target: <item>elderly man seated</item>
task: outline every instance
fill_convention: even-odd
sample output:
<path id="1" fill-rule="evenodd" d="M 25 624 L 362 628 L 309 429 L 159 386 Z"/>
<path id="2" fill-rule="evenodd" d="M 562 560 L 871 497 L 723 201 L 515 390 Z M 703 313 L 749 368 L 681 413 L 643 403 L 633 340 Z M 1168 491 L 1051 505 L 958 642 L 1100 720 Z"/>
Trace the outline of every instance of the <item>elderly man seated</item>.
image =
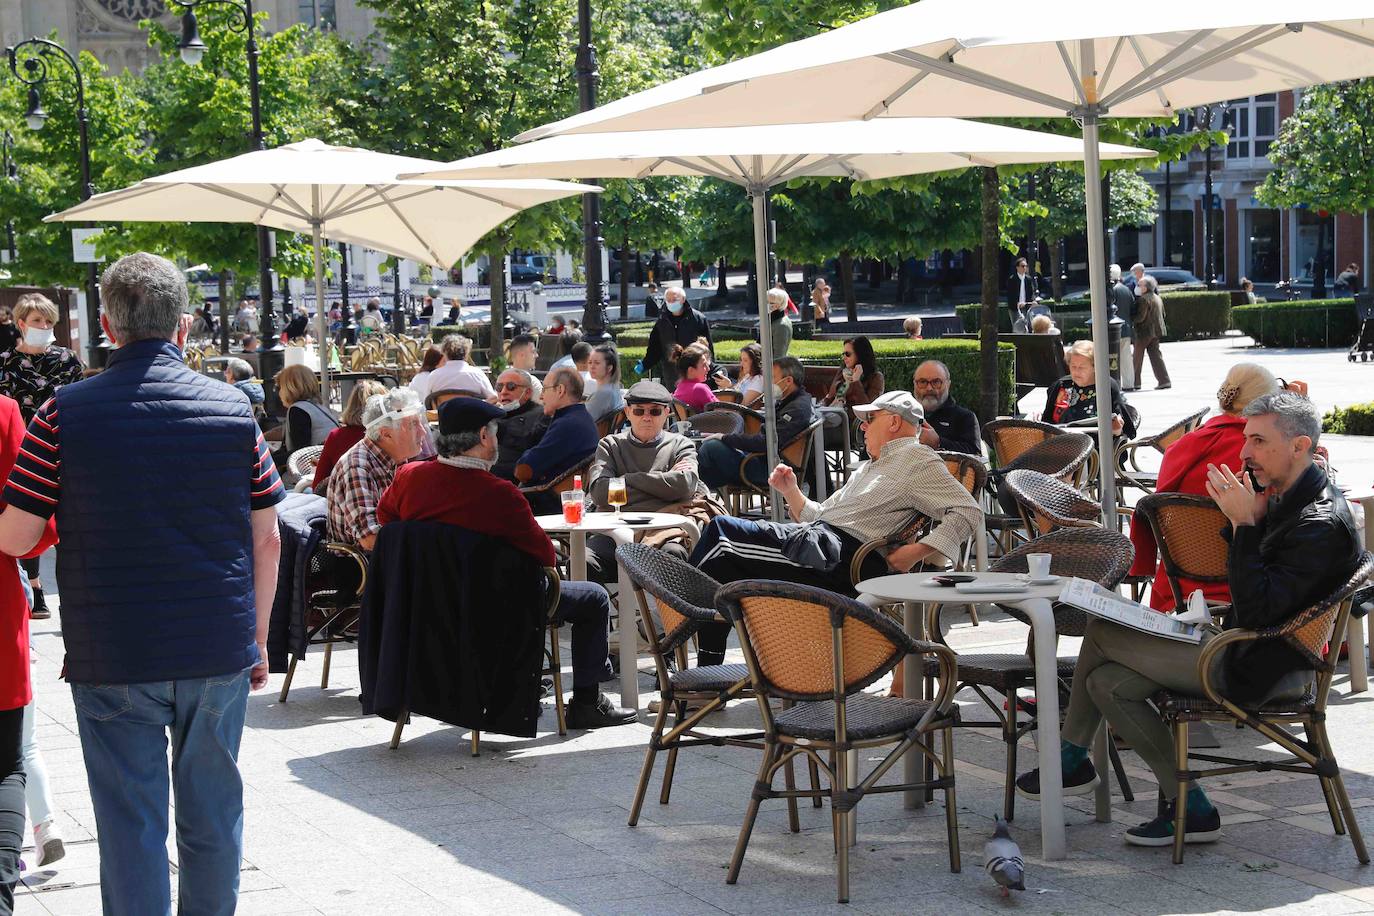
<path id="1" fill-rule="evenodd" d="M 1232 601 L 1225 626 L 1252 629 L 1278 626 L 1335 591 L 1351 576 L 1361 550 L 1350 507 L 1313 458 L 1321 427 L 1321 414 L 1308 399 L 1292 391 L 1282 391 L 1258 397 L 1245 408 L 1245 443 L 1239 455 L 1245 472 L 1208 465 L 1207 491 L 1230 522 L 1228 572 Z M 1197 669 L 1201 646 L 1154 636 L 1102 620 L 1091 621 L 1080 649 L 1060 742 L 1065 795 L 1090 793 L 1099 780 L 1087 751 L 1104 718 L 1149 765 L 1170 805 L 1159 817 L 1125 832 L 1126 843 L 1145 846 L 1172 846 L 1177 788 L 1174 739 L 1149 700 L 1162 689 L 1197 696 L 1204 695 Z M 1212 676 L 1222 696 L 1246 705 L 1303 695 L 1313 675 L 1296 651 L 1279 640 L 1239 644 L 1225 652 Z M 1185 841 L 1210 843 L 1220 835 L 1220 816 L 1199 785 L 1192 784 L 1185 799 Z M 1017 778 L 1018 793 L 1038 799 L 1041 779 L 1038 769 Z"/>
<path id="2" fill-rule="evenodd" d="M 774 361 L 772 370 L 773 384 L 776 390 L 777 440 L 780 449 L 808 427 L 817 417 L 814 401 L 804 387 L 804 367 L 796 357 L 782 357 Z M 755 434 L 708 435 L 699 452 L 701 479 L 712 489 L 740 484 L 740 464 L 749 454 L 761 454 L 766 451 L 765 432 L 762 428 Z M 766 461 L 754 460 L 746 466 L 748 480 L 761 488 L 767 483 L 768 473 Z"/>
<path id="3" fill-rule="evenodd" d="M 381 524 L 377 519 L 376 509 L 382 493 L 392 481 L 398 466 L 419 454 L 430 440 L 422 406 L 417 395 L 408 388 L 397 388 L 369 399 L 361 415 L 365 437 L 343 455 L 330 473 L 326 489 L 328 503 L 327 532 L 330 539 L 356 545 L 367 552 L 372 549 Z"/>
<path id="4" fill-rule="evenodd" d="M 515 478 L 520 484 L 537 485 L 549 482 L 591 457 L 596 449 L 599 438 L 595 422 L 583 403 L 583 379 L 575 368 L 551 369 L 546 377 L 542 411 L 549 419 L 548 427 L 538 443 L 521 454 L 516 463 Z M 537 514 L 551 514 L 560 511 L 555 494 L 537 493 L 531 503 Z"/>
<path id="5" fill-rule="evenodd" d="M 918 366 L 913 376 L 913 390 L 924 411 L 924 423 L 920 431 L 920 441 L 934 450 L 956 451 L 973 455 L 981 455 L 981 444 L 978 420 L 972 411 L 957 404 L 952 396 L 950 372 L 947 365 L 938 360 L 927 360 Z"/>
<path id="6" fill-rule="evenodd" d="M 854 554 L 865 541 L 888 537 L 918 512 L 934 523 L 933 530 L 919 542 L 895 548 L 883 559 L 871 555 L 864 573 L 870 576 L 909 571 L 919 563 L 941 565 L 958 555 L 964 542 L 973 535 L 981 518 L 981 509 L 937 455 L 916 438 L 923 419 L 921 404 L 907 391 L 888 391 L 869 404 L 853 408 L 860 417 L 869 460 L 861 464 L 845 485 L 820 504 L 804 496 L 791 469 L 780 463 L 768 482 L 784 496 L 792 523 L 752 521 L 726 516 L 712 519 L 692 553 L 689 561 L 722 583 L 746 579 L 774 579 L 812 585 L 843 593 L 852 593 L 849 569 Z M 699 665 L 721 663 L 728 627 L 722 625 L 704 630 L 700 638 Z"/>
<path id="7" fill-rule="evenodd" d="M 444 337 L 439 346 L 445 361 L 429 375 L 427 393 L 431 395 L 446 391 L 455 391 L 490 400 L 495 398 L 495 392 L 484 370 L 466 362 L 472 347 L 472 340 L 457 334 Z"/>
<path id="8" fill-rule="evenodd" d="M 393 484 L 383 494 L 376 514 L 381 525 L 394 520 L 436 521 L 505 540 L 544 566 L 556 566 L 554 548 L 515 486 L 489 473 L 497 454 L 497 424 L 503 414 L 499 408 L 474 399 L 454 399 L 439 407 L 438 460 L 415 463 L 400 469 Z M 573 696 L 566 709 L 567 726 L 584 729 L 626 724 L 635 720 L 636 711 L 617 707 L 599 689 L 599 682 L 611 676 L 608 643 L 610 601 L 604 589 L 595 583 L 563 581 L 557 611 L 558 622 L 572 624 Z"/>
<path id="9" fill-rule="evenodd" d="M 538 443 L 546 431 L 549 421 L 534 394 L 534 379 L 526 370 L 512 367 L 503 371 L 497 380 L 497 407 L 505 413 L 498 421 L 498 458 L 491 471 L 498 477 L 513 482 L 516 466 L 521 456 Z"/>
<path id="10" fill-rule="evenodd" d="M 226 360 L 223 372 L 226 382 L 244 393 L 252 405 L 260 405 L 264 403 L 265 398 L 262 384 L 254 379 L 254 369 L 246 360 L 234 357 Z"/>
<path id="11" fill-rule="evenodd" d="M 626 394 L 626 412 L 630 421 L 629 430 L 601 438 L 588 478 L 588 490 L 597 510 L 605 511 L 611 508 L 608 495 L 612 478 L 623 478 L 627 497 L 625 510 L 645 512 L 676 512 L 708 492 L 698 476 L 698 459 L 695 445 L 686 436 L 665 431 L 673 397 L 662 385 L 651 381 L 641 381 L 632 386 Z M 597 581 L 610 582 L 617 578 L 614 541 L 604 534 L 588 537 L 588 570 Z M 678 541 L 663 544 L 664 550 L 686 560 L 688 552 Z"/>

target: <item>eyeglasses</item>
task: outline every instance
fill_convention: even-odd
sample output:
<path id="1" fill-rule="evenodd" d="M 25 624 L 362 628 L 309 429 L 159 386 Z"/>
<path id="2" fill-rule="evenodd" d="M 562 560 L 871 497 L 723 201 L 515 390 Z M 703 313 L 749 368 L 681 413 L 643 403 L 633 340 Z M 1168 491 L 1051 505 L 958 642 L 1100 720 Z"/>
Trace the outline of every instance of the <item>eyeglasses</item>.
<path id="1" fill-rule="evenodd" d="M 914 382 L 915 387 L 920 388 L 924 387 L 937 388 L 943 387 L 946 382 L 942 379 L 916 379 Z"/>
<path id="2" fill-rule="evenodd" d="M 506 382 L 504 383 L 500 383 L 496 386 L 498 391 L 514 391 L 528 386 L 521 382 Z"/>
<path id="3" fill-rule="evenodd" d="M 658 405 L 648 406 L 641 406 L 637 405 L 630 407 L 630 412 L 633 416 L 640 417 L 646 416 L 659 417 L 666 413 L 666 408 Z"/>
<path id="4" fill-rule="evenodd" d="M 850 359 L 854 358 L 854 353 L 850 351 L 846 351 L 842 354 L 844 358 L 848 358 Z"/>

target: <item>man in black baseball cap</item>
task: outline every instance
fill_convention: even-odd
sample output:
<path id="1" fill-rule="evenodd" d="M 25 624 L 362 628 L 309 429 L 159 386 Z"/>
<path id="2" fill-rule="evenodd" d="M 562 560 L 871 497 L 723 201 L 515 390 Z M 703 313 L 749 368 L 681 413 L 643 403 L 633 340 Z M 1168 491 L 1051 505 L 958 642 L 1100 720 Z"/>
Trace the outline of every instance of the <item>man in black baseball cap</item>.
<path id="1" fill-rule="evenodd" d="M 550 540 L 537 523 L 525 499 L 513 484 L 494 476 L 490 470 L 497 456 L 497 420 L 505 414 L 500 408 L 475 398 L 454 398 L 439 407 L 439 434 L 436 440 L 438 460 L 405 464 L 383 495 L 377 509 L 378 521 L 417 520 L 445 523 L 508 541 L 512 546 L 533 556 L 543 566 L 556 566 L 556 558 Z M 608 646 L 610 602 L 604 587 L 594 583 L 563 581 L 556 613 L 558 622 L 572 624 L 573 696 L 566 709 L 566 721 L 569 728 L 590 728 L 626 724 L 635 720 L 636 711 L 617 707 L 599 690 L 599 683 L 612 675 Z"/>

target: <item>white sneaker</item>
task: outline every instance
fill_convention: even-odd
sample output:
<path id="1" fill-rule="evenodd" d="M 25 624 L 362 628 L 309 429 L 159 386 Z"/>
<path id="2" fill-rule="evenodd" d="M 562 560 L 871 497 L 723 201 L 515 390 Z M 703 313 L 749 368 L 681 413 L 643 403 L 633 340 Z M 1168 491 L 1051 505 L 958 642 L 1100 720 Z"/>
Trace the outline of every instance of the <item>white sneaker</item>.
<path id="1" fill-rule="evenodd" d="M 35 843 L 37 854 L 36 865 L 40 868 L 62 859 L 65 855 L 65 847 L 58 828 L 52 819 L 34 826 Z"/>

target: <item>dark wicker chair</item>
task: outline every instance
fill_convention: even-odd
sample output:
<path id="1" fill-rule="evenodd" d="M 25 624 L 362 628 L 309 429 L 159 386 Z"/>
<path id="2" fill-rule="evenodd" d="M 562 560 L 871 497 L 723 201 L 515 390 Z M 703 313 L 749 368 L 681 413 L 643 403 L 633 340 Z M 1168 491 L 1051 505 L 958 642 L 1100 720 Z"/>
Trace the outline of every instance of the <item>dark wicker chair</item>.
<path id="1" fill-rule="evenodd" d="M 356 640 L 356 625 L 361 609 L 361 598 L 367 584 L 368 556 L 354 546 L 346 543 L 321 541 L 309 559 L 307 577 L 304 584 L 306 616 L 306 645 L 321 644 L 325 646 L 320 689 L 328 688 L 333 643 Z M 293 654 L 279 696 L 279 702 L 285 703 L 301 656 Z"/>
<path id="2" fill-rule="evenodd" d="M 598 435 L 603 438 L 620 430 L 626 420 L 624 408 L 610 411 L 595 419 Z"/>
<path id="3" fill-rule="evenodd" d="M 1116 447 L 1116 459 L 1118 487 L 1132 486 L 1147 492 L 1153 492 L 1157 486 L 1158 472 L 1147 472 L 1141 469 L 1138 462 L 1138 453 L 1143 449 L 1151 449 L 1162 455 L 1170 446 L 1184 435 L 1198 428 L 1210 414 L 1210 408 L 1203 408 L 1154 435 L 1122 443 Z"/>
<path id="4" fill-rule="evenodd" d="M 688 420 L 694 432 L 701 434 L 711 434 L 715 433 L 726 435 L 739 433 L 743 428 L 743 417 L 738 413 L 717 410 L 699 413 L 694 415 Z"/>
<path id="5" fill-rule="evenodd" d="M 1180 578 L 1207 583 L 1228 582 L 1229 544 L 1221 534 L 1230 523 L 1213 501 L 1207 496 L 1176 493 L 1154 493 L 1141 497 L 1134 510 L 1148 523 L 1154 536 L 1159 562 L 1163 567 L 1177 608 L 1185 608 L 1187 596 L 1183 594 Z"/>
<path id="6" fill-rule="evenodd" d="M 723 402 L 739 404 L 743 401 L 743 395 L 738 391 L 732 388 L 722 388 L 716 390 L 715 394 L 718 400 Z"/>
<path id="7" fill-rule="evenodd" d="M 1036 727 L 1035 717 L 1024 723 L 1018 723 L 1017 709 L 1028 709 L 1019 699 L 1020 690 L 1034 686 L 1034 665 L 1029 652 L 1023 654 L 1001 653 L 963 653 L 958 656 L 958 690 L 971 687 L 993 713 L 994 720 L 962 721 L 961 726 L 1000 729 L 1006 748 L 1006 764 L 1003 817 L 1012 821 L 1014 814 L 1017 745 L 1022 737 Z M 1050 553 L 1052 574 L 1087 579 L 1110 589 L 1116 588 L 1128 571 L 1133 558 L 1133 548 L 1128 538 L 1116 532 L 1095 528 L 1063 528 L 1020 547 L 990 564 L 993 572 L 1027 572 L 1027 553 Z M 1080 637 L 1086 631 L 1088 616 L 1079 609 L 1056 603 L 1054 607 L 1057 634 Z M 935 604 L 927 606 L 926 630 L 932 640 L 943 643 L 941 620 L 944 605 Z M 1114 747 L 1109 743 L 1112 761 L 1127 801 L 1134 799 Z M 1058 674 L 1063 683 L 1071 679 L 1076 661 L 1074 656 L 1058 657 Z M 929 678 L 939 674 L 939 669 L 927 662 L 924 672 L 929 695 Z M 1026 623 L 1020 611 L 1008 606 L 1002 609 Z"/>
<path id="8" fill-rule="evenodd" d="M 758 486 L 748 478 L 747 470 L 752 462 L 764 463 L 767 459 L 763 453 L 754 453 L 745 456 L 740 463 L 738 482 L 727 484 L 719 488 L 720 495 L 726 500 L 732 515 L 744 515 L 745 503 L 751 503 L 757 499 L 760 513 L 766 514 L 771 490 L 767 484 Z M 779 459 L 795 471 L 799 485 L 806 487 L 812 465 L 813 453 L 812 438 L 821 428 L 823 421 L 819 417 L 787 443 L 779 443 Z"/>
<path id="9" fill-rule="evenodd" d="M 981 427 L 981 435 L 987 446 L 994 467 L 1004 467 L 1008 465 L 1028 449 L 1048 439 L 1064 434 L 1064 430 L 1055 425 L 1032 420 L 1000 418 L 991 421 Z"/>
<path id="10" fill-rule="evenodd" d="M 758 411 L 740 404 L 724 401 L 718 401 L 707 404 L 705 412 L 724 411 L 740 415 L 742 422 L 742 433 L 749 435 L 757 434 L 762 428 L 764 421 L 764 415 Z"/>
<path id="11" fill-rule="evenodd" d="M 734 622 L 745 656 L 765 728 L 765 752 L 726 879 L 732 885 L 737 879 L 761 802 L 765 799 L 826 796 L 831 800 L 840 903 L 849 902 L 850 813 L 867 794 L 942 789 L 945 794 L 947 838 L 951 871 L 960 870 L 952 727 L 958 722 L 958 708 L 954 703 L 955 655 L 948 647 L 912 639 L 897 624 L 871 607 L 824 590 L 775 581 L 753 580 L 728 584 L 717 593 L 717 604 Z M 907 655 L 930 655 L 938 668 L 939 692 L 930 700 L 884 698 L 863 692 Z M 798 755 L 804 755 L 827 774 L 829 790 L 774 790 L 775 774 Z M 877 784 L 910 750 L 919 753 L 939 771 L 939 778 L 907 784 Z M 863 779 L 849 772 L 848 751 L 896 745 Z M 769 703 L 774 698 L 796 702 L 794 707 L 776 712 Z M 940 735 L 941 753 L 935 753 L 932 738 Z"/>
<path id="12" fill-rule="evenodd" d="M 1101 522 L 1101 504 L 1084 496 L 1080 491 L 1057 478 L 1033 470 L 1017 469 L 1007 473 L 1002 482 L 1004 489 L 1015 501 L 1025 528 L 1035 538 L 1061 528 L 1072 527 L 1099 527 Z"/>
<path id="13" fill-rule="evenodd" d="M 1036 471 L 1074 485 L 1080 484 L 1090 471 L 1095 445 L 1091 437 L 1084 434 L 1067 432 L 1057 427 L 1050 427 L 1058 433 L 1026 449 L 1009 462 L 1001 464 L 989 472 L 987 484 L 994 506 L 1000 506 L 1002 513 L 988 513 L 985 522 L 987 529 L 996 533 L 1003 552 L 1009 551 L 1023 524 L 1017 505 L 1010 495 L 1004 493 L 1001 483 L 1007 473 L 1021 469 Z M 1018 423 L 1027 423 L 1031 421 L 1014 421 Z"/>
<path id="14" fill-rule="evenodd" d="M 1279 771 L 1317 775 L 1335 834 L 1342 835 L 1348 831 L 1360 864 L 1371 862 L 1325 728 L 1327 699 L 1356 592 L 1374 575 L 1374 555 L 1366 552 L 1349 580 L 1333 594 L 1280 625 L 1257 630 L 1230 629 L 1207 642 L 1198 659 L 1198 673 L 1205 696 L 1199 697 L 1163 692 L 1155 697 L 1156 706 L 1173 729 L 1177 764 L 1178 798 L 1185 798 L 1188 782 L 1207 777 L 1248 772 Z M 1262 706 L 1243 705 L 1222 696 L 1212 678 L 1213 663 L 1225 649 L 1236 644 L 1278 639 L 1297 652 L 1316 675 L 1313 684 L 1301 699 L 1268 703 Z M 1207 721 L 1233 723 L 1253 729 L 1291 755 L 1283 759 L 1257 761 L 1189 751 L 1189 723 Z M 1173 850 L 1173 863 L 1181 865 L 1186 841 L 1185 826 L 1186 804 L 1177 804 Z M 1202 770 L 1189 768 L 1190 758 L 1222 765 Z M 1288 729 L 1300 724 L 1306 737 L 1300 740 Z"/>
<path id="15" fill-rule="evenodd" d="M 623 544 L 616 549 L 616 558 L 631 580 L 656 669 L 660 701 L 630 813 L 628 825 L 636 827 L 658 752 L 668 752 L 659 803 L 668 805 L 679 748 L 729 745 L 762 748 L 762 733 L 711 735 L 697 730 L 705 718 L 732 699 L 751 694 L 748 669 L 744 664 L 722 664 L 689 668 L 688 643 L 707 623 L 723 621 L 713 607 L 720 584 L 694 567 L 655 548 L 640 544 Z M 663 634 L 654 623 L 645 593 L 654 597 Z M 676 714 L 672 728 L 665 731 L 670 713 Z M 795 819 L 795 800 L 790 813 Z"/>
<path id="16" fill-rule="evenodd" d="M 586 476 L 594 458 L 590 455 L 586 460 L 568 469 L 551 480 L 539 485 L 523 485 L 519 487 L 520 492 L 527 495 L 549 492 L 560 493 L 572 489 L 577 476 Z M 529 473 L 529 465 L 518 465 L 515 472 L 518 480 L 523 468 L 527 480 Z"/>

